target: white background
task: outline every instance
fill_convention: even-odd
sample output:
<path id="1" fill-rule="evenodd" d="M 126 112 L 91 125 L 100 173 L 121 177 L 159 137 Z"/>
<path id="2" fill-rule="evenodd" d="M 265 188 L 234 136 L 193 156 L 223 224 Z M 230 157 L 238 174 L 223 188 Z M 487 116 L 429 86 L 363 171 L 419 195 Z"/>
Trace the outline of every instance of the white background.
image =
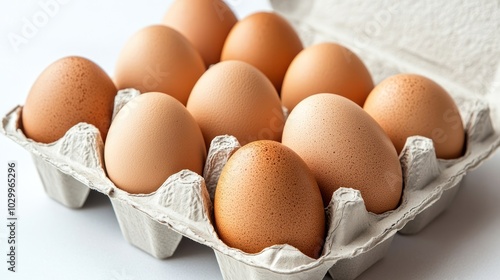
<path id="1" fill-rule="evenodd" d="M 44 193 L 42 185 L 30 156 L 25 150 L 2 135 L 0 139 L 0 241 L 0 279 L 104 279 L 108 280 L 171 279 L 222 279 L 213 250 L 184 238 L 174 256 L 166 260 L 158 260 L 128 244 L 122 236 L 109 200 L 103 195 L 92 191 L 83 209 L 69 209 L 52 200 Z M 4 115 L 18 104 L 23 104 L 31 85 L 44 68 L 57 59 L 69 55 L 80 55 L 91 59 L 112 75 L 118 53 L 127 38 L 142 27 L 160 22 L 171 1 L 105 1 L 41 0 L 37 1 L 4 1 L 0 13 L 0 73 L 1 89 L 0 116 Z M 500 153 L 497 152 L 490 160 L 468 175 L 453 205 L 432 224 L 415 236 L 397 235 L 386 257 L 364 273 L 359 279 L 500 279 L 500 188 Z M 18 252 L 17 273 L 7 272 L 6 183 L 7 163 L 10 159 L 17 161 L 19 181 L 18 190 Z M 234 0 L 229 2 L 240 18 L 256 10 L 270 10 L 267 1 Z M 11 43 L 13 33 L 26 39 L 19 45 Z M 40 3 L 57 3 L 48 14 Z M 36 27 L 23 35 L 21 31 L 31 24 Z"/>

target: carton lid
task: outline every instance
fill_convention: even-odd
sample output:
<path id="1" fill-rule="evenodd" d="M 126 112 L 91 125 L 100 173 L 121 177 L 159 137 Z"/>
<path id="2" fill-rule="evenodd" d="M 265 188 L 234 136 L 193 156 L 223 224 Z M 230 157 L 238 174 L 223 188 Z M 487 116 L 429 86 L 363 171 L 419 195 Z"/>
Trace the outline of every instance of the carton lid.
<path id="1" fill-rule="evenodd" d="M 295 0 L 283 1 L 271 0 L 274 9 L 292 22 L 306 45 L 327 41 L 336 41 L 346 46 L 358 54 L 368 67 L 376 83 L 393 74 L 404 72 L 412 72 L 430 77 L 447 89 L 453 96 L 464 95 L 485 97 L 494 108 L 500 108 L 500 23 L 500 4 L 495 1 L 405 1 L 389 0 L 383 1 L 343 0 L 331 2 L 326 0 L 310 1 L 301 1 Z"/>

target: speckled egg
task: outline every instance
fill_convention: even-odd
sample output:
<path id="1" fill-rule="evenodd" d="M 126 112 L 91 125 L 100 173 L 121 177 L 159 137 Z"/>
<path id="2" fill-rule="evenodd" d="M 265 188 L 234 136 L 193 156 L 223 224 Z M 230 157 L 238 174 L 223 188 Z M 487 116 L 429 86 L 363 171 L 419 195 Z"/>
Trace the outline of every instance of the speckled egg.
<path id="1" fill-rule="evenodd" d="M 368 95 L 374 86 L 370 73 L 358 56 L 347 48 L 335 43 L 323 43 L 311 46 L 305 49 L 297 55 L 290 65 L 285 76 L 281 93 L 281 98 L 284 106 L 291 110 L 302 100 L 311 95 L 318 93 L 334 93 L 345 97 L 353 101 L 360 106 L 363 106 L 365 100 Z"/>
<path id="2" fill-rule="evenodd" d="M 224 45 L 221 57 L 221 61 L 230 60 L 241 60 L 253 65 L 265 74 L 273 84 L 278 92 L 280 92 L 283 80 L 288 67 L 293 59 L 303 48 L 301 41 L 294 29 L 285 19 L 276 13 L 268 12 L 259 12 L 250 15 L 237 23 L 233 28 L 229 34 Z"/>
<path id="3" fill-rule="evenodd" d="M 144 28 L 135 33 L 125 44 L 119 55 L 116 65 L 114 79 L 118 89 L 133 88 L 137 89 L 142 92 L 160 92 L 165 93 L 174 97 L 185 105 L 193 86 L 206 69 L 202 57 L 185 37 L 175 30 L 169 27 L 161 25 L 152 25 Z"/>
<path id="4" fill-rule="evenodd" d="M 442 87 L 433 81 L 423 76 L 412 74 L 400 74 L 387 78 L 374 88 L 366 100 L 364 108 L 382 127 L 389 136 L 397 150 L 399 154 L 404 146 L 408 137 L 416 135 L 424 136 L 433 140 L 437 157 L 445 159 L 459 158 L 463 153 L 465 138 L 464 126 L 458 109 L 454 101 Z"/>
<path id="5" fill-rule="evenodd" d="M 325 233 L 325 214 L 318 186 L 310 170 L 301 158 L 294 152 L 280 143 L 273 141 L 263 140 L 253 142 L 244 146 L 233 154 L 223 169 L 215 192 L 214 205 L 215 225 L 219 236 L 228 246 L 240 249 L 248 253 L 257 253 L 269 246 L 281 244 L 288 244 L 295 247 L 311 258 L 318 258 L 321 252 Z"/>
<path id="6" fill-rule="evenodd" d="M 402 172 L 397 153 L 389 138 L 375 120 L 353 101 L 341 96 L 329 93 L 312 95 L 300 102 L 291 113 L 285 124 L 282 143 L 294 150 L 307 164 L 312 171 L 319 185 L 325 206 L 329 204 L 334 191 L 341 187 L 356 189 L 360 191 L 368 211 L 379 214 L 398 207 L 402 192 Z"/>
<path id="7" fill-rule="evenodd" d="M 82 57 L 71 56 L 60 59 L 50 65 L 42 72 L 33 85 L 26 100 L 22 113 L 22 119 L 23 131 L 27 137 L 39 142 L 48 143 L 58 140 L 73 126 L 80 122 L 84 122 L 94 125 L 99 129 L 102 139 L 106 140 L 109 127 L 111 122 L 114 100 L 117 90 L 109 76 L 94 62 Z"/>
<path id="8" fill-rule="evenodd" d="M 228 5 L 221 0 L 177 0 L 172 3 L 164 17 L 162 23 L 173 28 L 178 31 L 188 39 L 201 55 L 207 67 L 220 61 L 222 49 L 227 36 L 231 29 L 238 20 Z"/>

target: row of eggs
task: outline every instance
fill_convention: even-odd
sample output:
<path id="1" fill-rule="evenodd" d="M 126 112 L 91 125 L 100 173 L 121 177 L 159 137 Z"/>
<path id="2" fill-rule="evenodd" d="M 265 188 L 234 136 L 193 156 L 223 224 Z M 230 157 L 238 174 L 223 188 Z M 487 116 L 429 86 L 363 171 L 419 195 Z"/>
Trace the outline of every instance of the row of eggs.
<path id="1" fill-rule="evenodd" d="M 403 186 L 398 154 L 409 136 L 420 135 L 433 138 L 438 158 L 457 158 L 463 153 L 464 130 L 457 106 L 443 88 L 429 79 L 418 75 L 402 74 L 387 78 L 375 87 L 369 72 L 359 58 L 345 47 L 332 43 L 322 43 L 303 49 L 300 39 L 286 20 L 274 13 L 256 13 L 238 21 L 227 5 L 220 1 L 187 0 L 174 2 L 163 20 L 164 25 L 149 26 L 139 31 L 130 38 L 119 55 L 113 81 L 96 63 L 81 57 L 66 57 L 55 62 L 43 71 L 32 87 L 22 112 L 22 128 L 27 137 L 39 142 L 49 143 L 60 139 L 70 127 L 79 122 L 91 123 L 98 128 L 105 143 L 105 165 L 107 174 L 117 187 L 131 193 L 152 193 L 172 174 L 187 168 L 201 175 L 207 152 L 213 137 L 228 134 L 235 136 L 244 146 L 233 155 L 224 168 L 217 186 L 214 202 L 215 227 L 220 238 L 228 245 L 254 254 L 271 245 L 288 243 L 314 259 L 320 254 L 325 232 L 324 208 L 328 205 L 335 190 L 342 187 L 359 188 L 368 211 L 378 214 L 394 209 L 399 205 Z M 113 104 L 117 89 L 132 88 L 146 92 L 127 103 L 112 120 Z M 291 111 L 287 119 L 282 106 Z"/>

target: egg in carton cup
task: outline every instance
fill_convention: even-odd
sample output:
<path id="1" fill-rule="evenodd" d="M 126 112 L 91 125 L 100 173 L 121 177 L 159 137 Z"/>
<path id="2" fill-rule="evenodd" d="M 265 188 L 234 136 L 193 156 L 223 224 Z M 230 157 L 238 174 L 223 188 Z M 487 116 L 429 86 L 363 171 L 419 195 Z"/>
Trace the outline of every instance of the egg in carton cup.
<path id="1" fill-rule="evenodd" d="M 416 4 L 400 4 L 396 1 L 360 3 L 365 9 L 359 9 L 350 2 L 340 2 L 333 7 L 321 1 L 311 2 L 290 1 L 284 2 L 272 1 L 274 8 L 285 15 L 296 27 L 306 44 L 324 41 L 339 41 L 357 51 L 377 81 L 398 72 L 423 72 L 439 82 L 452 94 L 465 124 L 466 148 L 462 157 L 452 160 L 443 160 L 436 157 L 432 140 L 419 136 L 409 137 L 399 158 L 403 169 L 404 189 L 400 205 L 394 210 L 377 215 L 367 212 L 359 191 L 346 188 L 337 189 L 326 209 L 327 233 L 321 255 L 318 259 L 312 259 L 290 245 L 273 245 L 256 254 L 249 254 L 226 245 L 219 239 L 213 225 L 212 202 L 220 172 L 229 158 L 240 146 L 233 136 L 220 136 L 213 140 L 206 162 L 203 177 L 188 170 L 181 171 L 169 177 L 156 192 L 148 194 L 130 194 L 116 187 L 107 177 L 103 167 L 103 142 L 96 127 L 83 123 L 75 125 L 59 140 L 50 144 L 41 144 L 24 137 L 20 120 L 22 108 L 18 106 L 2 119 L 2 132 L 17 143 L 23 146 L 32 154 L 47 194 L 68 207 L 78 208 L 83 205 L 91 188 L 110 197 L 124 237 L 132 244 L 158 258 L 167 258 L 173 254 L 183 236 L 213 248 L 224 279 L 322 279 L 327 272 L 335 279 L 353 279 L 385 255 L 397 231 L 407 234 L 416 233 L 449 206 L 457 192 L 464 176 L 494 152 L 500 144 L 500 128 L 499 105 L 491 92 L 483 96 L 478 86 L 463 79 L 453 79 L 438 65 L 446 65 L 447 56 L 427 45 L 422 51 L 431 58 L 432 64 L 408 51 L 410 42 L 400 45 L 396 56 L 391 55 L 391 45 L 375 35 L 372 48 L 359 50 L 356 46 L 356 37 L 350 36 L 336 20 L 356 25 L 356 20 L 365 23 L 363 11 L 379 9 L 386 17 L 389 12 L 394 25 L 406 19 L 402 5 L 420 5 Z M 115 112 L 140 92 L 131 89 L 120 91 L 115 100 Z M 488 63 L 472 63 L 486 76 L 500 64 L 499 59 L 485 55 Z M 408 31 L 403 25 L 391 31 L 391 36 L 400 37 Z M 496 49 L 500 48 L 485 35 L 481 42 Z M 461 33 L 456 39 L 465 43 L 467 36 Z M 472 54 L 461 56 L 465 60 L 475 58 Z M 437 10 L 444 14 L 455 7 Z M 351 22 L 341 18 L 348 15 L 352 17 Z M 468 74 L 467 69 L 459 69 L 463 75 Z M 478 4 L 479 10 L 488 8 Z M 430 27 L 423 35 L 433 31 Z M 353 27 L 353 32 L 363 32 Z M 439 3 L 431 5 L 449 5 Z"/>

